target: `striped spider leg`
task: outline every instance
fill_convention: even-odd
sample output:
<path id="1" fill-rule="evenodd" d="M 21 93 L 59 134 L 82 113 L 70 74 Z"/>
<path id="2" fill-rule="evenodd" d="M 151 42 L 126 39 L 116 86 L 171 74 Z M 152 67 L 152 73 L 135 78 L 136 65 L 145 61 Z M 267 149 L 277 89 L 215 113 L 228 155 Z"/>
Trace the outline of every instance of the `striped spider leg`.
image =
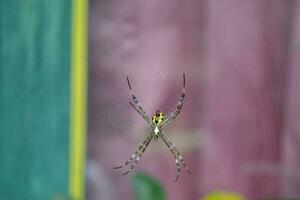
<path id="1" fill-rule="evenodd" d="M 174 120 L 175 120 L 178 115 L 180 114 L 184 101 L 185 95 L 186 95 L 185 82 L 185 73 L 183 73 L 183 84 L 182 93 L 179 98 L 176 110 L 170 114 L 168 116 L 166 119 L 165 124 L 164 122 L 163 127 L 165 127 Z"/>
<path id="2" fill-rule="evenodd" d="M 129 102 L 132 107 L 140 114 L 147 123 L 151 126 L 151 124 L 149 118 L 149 117 L 146 112 L 142 107 L 139 102 L 136 96 L 132 91 L 132 89 L 128 76 L 127 79 L 128 87 L 129 87 L 132 98 L 135 104 L 135 105 L 131 102 Z"/>
<path id="3" fill-rule="evenodd" d="M 175 160 L 176 165 L 177 169 L 177 175 L 175 179 L 175 183 L 177 181 L 179 177 L 181 172 L 180 163 L 191 176 L 192 174 L 188 167 L 187 167 L 185 162 L 183 158 L 180 154 L 176 147 L 168 138 L 164 133 L 163 131 L 160 135 L 160 136 L 171 152 L 172 153 Z"/>
<path id="4" fill-rule="evenodd" d="M 143 141 L 135 152 L 123 165 L 116 167 L 114 167 L 114 169 L 118 169 L 122 168 L 126 166 L 130 163 L 132 163 L 130 169 L 123 174 L 124 175 L 128 174 L 131 170 L 133 170 L 135 166 L 140 159 L 143 154 L 150 143 L 154 135 L 152 133 Z"/>
<path id="5" fill-rule="evenodd" d="M 160 135 L 166 145 L 167 145 L 174 157 L 177 168 L 177 175 L 175 179 L 175 181 L 177 181 L 181 172 L 181 170 L 179 162 L 180 162 L 187 172 L 191 175 L 191 172 L 186 165 L 186 164 L 183 158 L 178 151 L 175 146 L 167 137 L 164 133 L 163 131 Z M 186 95 L 185 83 L 186 83 L 185 79 L 185 75 L 183 72 L 183 84 L 182 93 L 179 98 L 176 110 L 169 115 L 168 116 L 165 121 L 163 125 L 163 129 L 164 128 L 170 123 L 174 120 L 176 119 L 176 118 L 180 113 L 183 106 L 184 100 L 184 99 Z"/>

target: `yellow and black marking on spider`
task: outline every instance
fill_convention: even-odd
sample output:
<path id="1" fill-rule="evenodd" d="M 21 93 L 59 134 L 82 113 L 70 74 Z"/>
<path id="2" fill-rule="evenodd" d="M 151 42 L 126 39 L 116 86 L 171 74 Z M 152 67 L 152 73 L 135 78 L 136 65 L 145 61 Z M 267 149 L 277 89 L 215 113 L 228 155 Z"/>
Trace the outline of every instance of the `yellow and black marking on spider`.
<path id="1" fill-rule="evenodd" d="M 185 75 L 183 72 L 183 87 L 181 96 L 179 98 L 177 107 L 175 111 L 166 116 L 164 113 L 157 110 L 150 120 L 145 110 L 141 106 L 135 95 L 132 90 L 128 76 L 127 81 L 131 94 L 134 103 L 129 102 L 132 107 L 139 113 L 148 124 L 151 128 L 151 132 L 138 148 L 132 156 L 122 165 L 114 168 L 115 169 L 123 168 L 129 164 L 132 164 L 128 171 L 126 171 L 123 175 L 127 174 L 132 170 L 133 170 L 135 166 L 140 159 L 143 154 L 153 138 L 158 139 L 160 137 L 169 149 L 174 157 L 177 169 L 177 175 L 174 181 L 177 181 L 180 175 L 181 171 L 181 164 L 190 175 L 191 173 L 186 164 L 183 158 L 175 146 L 164 133 L 164 128 L 178 116 L 182 108 L 184 101 L 186 91 L 185 88 Z"/>

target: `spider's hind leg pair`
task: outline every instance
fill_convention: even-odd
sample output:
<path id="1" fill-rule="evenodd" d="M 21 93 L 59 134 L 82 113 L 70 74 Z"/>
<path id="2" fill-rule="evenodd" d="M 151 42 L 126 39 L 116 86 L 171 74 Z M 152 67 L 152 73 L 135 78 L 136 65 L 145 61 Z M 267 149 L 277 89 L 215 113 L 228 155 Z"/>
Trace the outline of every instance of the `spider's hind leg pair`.
<path id="1" fill-rule="evenodd" d="M 128 87 L 129 87 L 133 101 L 133 104 L 130 100 L 130 105 L 138 112 L 148 124 L 151 128 L 151 132 L 144 141 L 143 141 L 135 152 L 123 165 L 113 168 L 118 169 L 125 167 L 129 164 L 131 164 L 130 168 L 122 175 L 128 174 L 132 170 L 133 170 L 139 160 L 147 148 L 153 138 L 161 138 L 171 152 L 174 158 L 176 164 L 177 170 L 177 175 L 174 181 L 177 181 L 180 175 L 181 171 L 181 164 L 190 175 L 191 173 L 187 166 L 183 158 L 178 151 L 175 146 L 164 133 L 164 128 L 170 123 L 178 116 L 181 111 L 184 101 L 186 89 L 185 91 L 185 74 L 183 74 L 183 87 L 181 96 L 179 98 L 176 110 L 170 114 L 166 118 L 163 112 L 157 111 L 150 119 L 145 110 L 143 109 L 134 93 L 133 94 L 132 89 L 128 76 L 127 79 Z"/>

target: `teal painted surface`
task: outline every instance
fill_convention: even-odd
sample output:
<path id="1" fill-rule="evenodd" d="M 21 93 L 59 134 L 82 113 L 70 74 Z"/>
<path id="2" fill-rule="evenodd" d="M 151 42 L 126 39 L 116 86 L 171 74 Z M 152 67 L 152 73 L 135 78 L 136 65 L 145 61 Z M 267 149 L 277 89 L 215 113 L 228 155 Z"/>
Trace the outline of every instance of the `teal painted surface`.
<path id="1" fill-rule="evenodd" d="M 66 194 L 68 190 L 69 129 L 70 51 L 70 0 L 0 0 L 1 4 L 0 21 L 1 46 L 0 61 L 0 167 L 0 199 L 19 200 L 35 200 L 52 199 L 61 194 Z"/>

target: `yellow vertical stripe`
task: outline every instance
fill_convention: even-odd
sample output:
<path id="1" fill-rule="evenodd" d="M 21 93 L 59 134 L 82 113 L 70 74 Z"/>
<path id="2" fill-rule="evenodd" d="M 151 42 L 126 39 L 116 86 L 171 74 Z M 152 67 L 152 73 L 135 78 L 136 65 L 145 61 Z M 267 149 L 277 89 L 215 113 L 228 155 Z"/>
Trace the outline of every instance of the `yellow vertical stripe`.
<path id="1" fill-rule="evenodd" d="M 69 185 L 69 191 L 71 199 L 78 200 L 83 200 L 85 197 L 85 165 L 86 143 L 86 121 L 87 113 L 86 115 L 87 75 L 87 0 L 72 0 L 72 26 L 71 57 L 71 111 L 70 115 L 71 119 L 70 124 L 70 152 Z"/>

